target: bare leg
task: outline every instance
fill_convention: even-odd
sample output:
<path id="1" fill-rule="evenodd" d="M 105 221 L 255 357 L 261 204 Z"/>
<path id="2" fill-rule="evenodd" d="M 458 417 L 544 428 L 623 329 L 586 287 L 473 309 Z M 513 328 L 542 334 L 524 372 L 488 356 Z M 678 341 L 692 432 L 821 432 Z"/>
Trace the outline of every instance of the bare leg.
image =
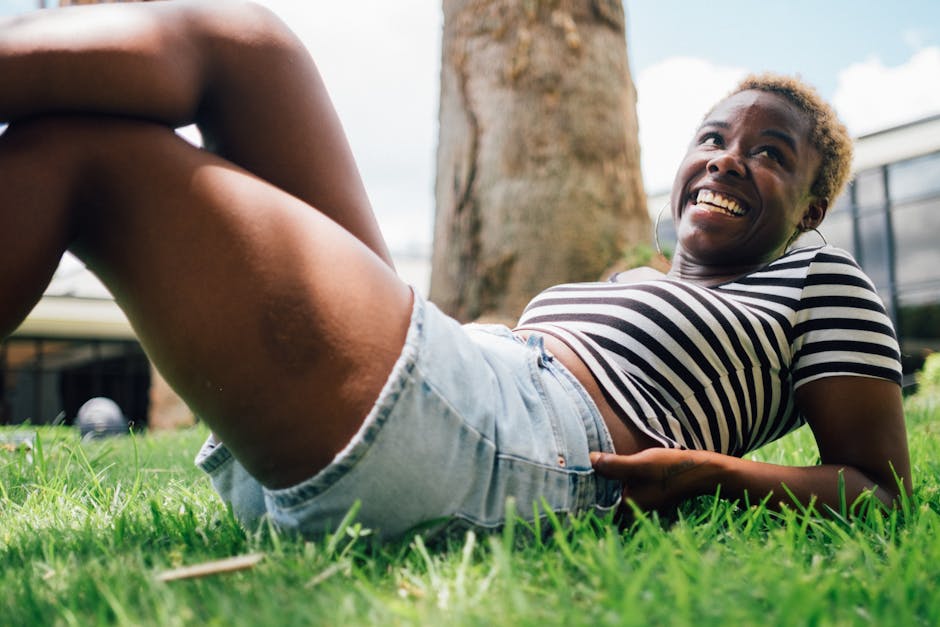
<path id="1" fill-rule="evenodd" d="M 268 486 L 287 486 L 325 466 L 360 426 L 401 350 L 410 314 L 411 292 L 379 257 L 337 224 L 299 200 L 210 153 L 191 147 L 165 127 L 129 119 L 76 117 L 15 122 L 0 141 L 0 334 L 8 334 L 39 296 L 61 253 L 69 245 L 105 282 L 131 320 L 147 352 L 171 384 L 227 444 L 251 473 Z"/>
<path id="2" fill-rule="evenodd" d="M 376 222 L 341 126 L 314 64 L 296 37 L 269 11 L 251 3 L 214 1 L 100 5 L 50 10 L 0 22 L 0 121 L 51 113 L 97 113 L 136 117 L 172 126 L 197 122 L 211 150 L 322 211 L 367 245 L 391 266 L 391 259 Z"/>

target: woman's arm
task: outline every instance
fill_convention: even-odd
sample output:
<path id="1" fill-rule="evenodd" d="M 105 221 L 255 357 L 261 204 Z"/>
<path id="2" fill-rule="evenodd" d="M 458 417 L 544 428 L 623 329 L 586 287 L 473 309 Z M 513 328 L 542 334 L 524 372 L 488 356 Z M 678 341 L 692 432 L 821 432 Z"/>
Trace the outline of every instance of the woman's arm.
<path id="1" fill-rule="evenodd" d="M 720 485 L 722 495 L 729 498 L 749 497 L 752 503 L 771 495 L 771 504 L 798 502 L 805 506 L 815 499 L 817 506 L 840 507 L 840 474 L 846 502 L 850 503 L 867 490 L 874 490 L 877 497 L 889 506 L 900 497 L 899 479 L 909 494 L 911 484 L 910 467 L 900 391 L 895 383 L 877 379 L 841 376 L 821 379 L 805 384 L 796 393 L 797 402 L 812 429 L 820 451 L 820 466 L 791 467 L 747 460 L 708 451 L 649 449 L 633 455 L 594 454 L 594 467 L 600 474 L 624 481 L 624 496 L 633 500 L 643 509 L 667 509 L 690 497 L 714 493 Z"/>

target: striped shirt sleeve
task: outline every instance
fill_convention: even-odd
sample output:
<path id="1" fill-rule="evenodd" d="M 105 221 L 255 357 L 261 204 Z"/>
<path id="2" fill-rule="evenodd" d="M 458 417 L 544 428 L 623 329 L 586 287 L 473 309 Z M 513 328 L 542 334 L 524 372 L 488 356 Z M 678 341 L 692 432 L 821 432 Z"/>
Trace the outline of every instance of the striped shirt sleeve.
<path id="1" fill-rule="evenodd" d="M 842 375 L 872 377 L 901 383 L 900 353 L 894 329 L 882 302 L 869 279 L 849 255 L 837 249 L 827 248 L 817 254 L 807 274 L 793 332 L 792 355 L 792 371 L 794 388 L 813 380 L 825 377 Z"/>

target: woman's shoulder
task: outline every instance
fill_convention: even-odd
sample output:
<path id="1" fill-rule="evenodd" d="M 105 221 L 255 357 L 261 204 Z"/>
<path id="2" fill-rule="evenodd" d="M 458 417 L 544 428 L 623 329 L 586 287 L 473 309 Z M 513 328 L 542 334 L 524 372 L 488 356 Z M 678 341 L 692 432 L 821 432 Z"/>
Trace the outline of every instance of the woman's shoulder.
<path id="1" fill-rule="evenodd" d="M 833 274 L 864 277 L 868 281 L 868 277 L 858 262 L 851 253 L 841 248 L 827 244 L 816 249 L 813 254 L 809 265 L 808 274 Z"/>
<path id="2" fill-rule="evenodd" d="M 832 294 L 851 294 L 868 298 L 877 298 L 877 291 L 873 282 L 851 253 L 838 247 L 827 244 L 810 249 L 803 249 L 805 267 L 804 288 L 809 290 L 813 295 Z"/>
<path id="3" fill-rule="evenodd" d="M 808 274 L 820 272 L 839 273 L 846 271 L 853 274 L 862 269 L 851 253 L 841 248 L 828 244 L 815 246 L 793 249 L 768 265 L 765 269 L 772 270 L 784 267 L 805 267 Z"/>
<path id="4" fill-rule="evenodd" d="M 841 290 L 848 286 L 870 292 L 874 290 L 873 283 L 852 255 L 844 249 L 828 244 L 793 249 L 760 269 L 725 286 L 735 288 L 739 285 L 759 285 L 776 290 L 789 287 L 801 290 L 805 297 L 807 288 L 811 294 L 818 294 L 828 286 Z"/>
<path id="5" fill-rule="evenodd" d="M 664 279 L 668 276 L 660 270 L 647 266 L 630 269 L 615 273 L 609 278 L 609 282 L 614 283 L 635 283 L 647 281 Z"/>
<path id="6" fill-rule="evenodd" d="M 846 250 L 830 244 L 826 244 L 816 248 L 814 256 L 816 260 L 830 260 L 836 262 L 848 263 L 850 265 L 858 266 L 857 262 L 852 254 Z"/>

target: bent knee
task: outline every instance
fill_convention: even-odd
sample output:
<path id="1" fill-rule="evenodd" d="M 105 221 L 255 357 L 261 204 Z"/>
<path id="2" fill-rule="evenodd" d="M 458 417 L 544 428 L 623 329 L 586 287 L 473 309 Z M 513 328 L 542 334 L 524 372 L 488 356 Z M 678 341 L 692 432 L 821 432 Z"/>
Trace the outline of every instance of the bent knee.
<path id="1" fill-rule="evenodd" d="M 74 188 L 81 178 L 80 174 L 89 154 L 87 148 L 93 137 L 92 131 L 100 127 L 101 118 L 89 116 L 49 115 L 17 120 L 9 125 L 1 138 L 4 156 L 16 159 L 18 163 L 38 172 L 52 170 L 57 173 L 57 179 L 64 188 Z"/>
<path id="2" fill-rule="evenodd" d="M 264 59 L 269 62 L 270 53 L 290 55 L 306 51 L 299 39 L 278 15 L 263 5 L 250 1 L 219 4 L 194 4 L 191 9 L 197 17 L 190 19 L 190 25 L 200 30 L 200 35 L 212 43 L 211 49 L 219 58 L 214 59 L 216 66 L 210 69 L 217 71 L 226 68 L 237 70 L 253 63 L 257 53 L 264 53 Z M 267 71 L 276 71 L 278 67 L 268 67 Z"/>
<path id="3" fill-rule="evenodd" d="M 10 124 L 3 136 L 6 140 L 45 155 L 47 160 L 52 159 L 57 155 L 67 156 L 74 160 L 88 163 L 96 154 L 104 154 L 116 159 L 122 157 L 112 149 L 119 146 L 121 142 L 139 138 L 147 140 L 155 133 L 174 134 L 174 129 L 156 122 L 116 116 L 85 114 L 52 114 L 18 120 Z"/>
<path id="4" fill-rule="evenodd" d="M 165 153 L 160 147 L 183 142 L 171 128 L 154 122 L 120 117 L 81 114 L 39 116 L 14 122 L 7 129 L 2 138 L 3 154 L 32 171 L 54 173 L 55 186 L 61 193 L 62 202 L 71 211 L 73 236 L 81 231 L 80 224 L 91 223 L 96 214 L 109 204 L 105 201 L 115 185 L 120 182 L 128 168 L 149 169 L 147 158 L 161 159 Z"/>

